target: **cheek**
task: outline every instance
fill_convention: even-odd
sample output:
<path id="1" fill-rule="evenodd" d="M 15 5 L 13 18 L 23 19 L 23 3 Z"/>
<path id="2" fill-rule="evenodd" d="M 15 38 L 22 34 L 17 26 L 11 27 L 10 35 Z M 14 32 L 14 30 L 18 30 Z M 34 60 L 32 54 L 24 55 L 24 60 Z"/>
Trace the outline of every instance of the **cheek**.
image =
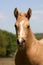
<path id="1" fill-rule="evenodd" d="M 27 29 L 25 29 L 24 32 L 25 38 L 27 38 L 28 34 L 29 33 Z"/>

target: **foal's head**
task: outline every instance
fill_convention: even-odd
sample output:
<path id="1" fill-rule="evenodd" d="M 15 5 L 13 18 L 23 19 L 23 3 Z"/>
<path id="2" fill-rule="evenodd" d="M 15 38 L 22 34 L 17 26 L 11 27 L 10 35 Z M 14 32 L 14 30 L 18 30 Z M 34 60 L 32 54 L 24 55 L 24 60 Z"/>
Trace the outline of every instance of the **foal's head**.
<path id="1" fill-rule="evenodd" d="M 23 12 L 19 13 L 16 7 L 14 11 L 14 16 L 16 17 L 16 21 L 15 26 L 17 38 L 17 42 L 19 46 L 23 46 L 29 33 L 30 27 L 30 22 L 29 22 L 32 12 L 33 11 L 29 8 L 27 12 L 28 13 L 21 13 Z"/>

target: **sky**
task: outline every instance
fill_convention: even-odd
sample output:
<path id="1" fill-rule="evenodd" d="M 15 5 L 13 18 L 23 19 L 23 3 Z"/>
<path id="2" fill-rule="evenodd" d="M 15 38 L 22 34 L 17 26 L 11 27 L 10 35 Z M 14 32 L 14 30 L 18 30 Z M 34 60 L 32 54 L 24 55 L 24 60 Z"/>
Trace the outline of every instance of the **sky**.
<path id="1" fill-rule="evenodd" d="M 16 20 L 14 16 L 14 10 L 17 6 L 17 8 L 21 13 L 21 11 L 26 12 L 27 12 L 29 7 L 30 8 L 32 9 L 32 15 L 30 19 L 30 25 L 33 32 L 34 33 L 43 33 L 43 0 L 0 0 L 0 29 L 5 30 L 9 32 L 11 32 L 15 34 L 15 32 L 16 34 L 14 25 L 16 21 Z"/>

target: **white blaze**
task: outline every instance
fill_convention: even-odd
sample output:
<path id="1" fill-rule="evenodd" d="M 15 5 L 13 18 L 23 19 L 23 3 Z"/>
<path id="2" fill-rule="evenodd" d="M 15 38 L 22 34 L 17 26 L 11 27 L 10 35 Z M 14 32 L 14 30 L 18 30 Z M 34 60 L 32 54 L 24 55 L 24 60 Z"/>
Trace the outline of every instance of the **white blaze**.
<path id="1" fill-rule="evenodd" d="M 22 41 L 23 33 L 24 29 L 23 28 L 24 22 L 23 19 L 20 23 L 20 37 L 19 41 Z"/>

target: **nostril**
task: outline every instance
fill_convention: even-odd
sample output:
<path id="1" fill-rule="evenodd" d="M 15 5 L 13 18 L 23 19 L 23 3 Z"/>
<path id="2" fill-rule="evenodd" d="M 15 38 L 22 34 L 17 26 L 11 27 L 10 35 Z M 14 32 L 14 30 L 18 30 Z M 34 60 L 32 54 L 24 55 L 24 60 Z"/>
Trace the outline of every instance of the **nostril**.
<path id="1" fill-rule="evenodd" d="M 25 40 L 22 40 L 22 43 L 25 43 Z"/>
<path id="2" fill-rule="evenodd" d="M 25 42 L 25 40 L 22 41 Z"/>
<path id="3" fill-rule="evenodd" d="M 17 40 L 17 44 L 20 44 L 18 38 Z"/>

